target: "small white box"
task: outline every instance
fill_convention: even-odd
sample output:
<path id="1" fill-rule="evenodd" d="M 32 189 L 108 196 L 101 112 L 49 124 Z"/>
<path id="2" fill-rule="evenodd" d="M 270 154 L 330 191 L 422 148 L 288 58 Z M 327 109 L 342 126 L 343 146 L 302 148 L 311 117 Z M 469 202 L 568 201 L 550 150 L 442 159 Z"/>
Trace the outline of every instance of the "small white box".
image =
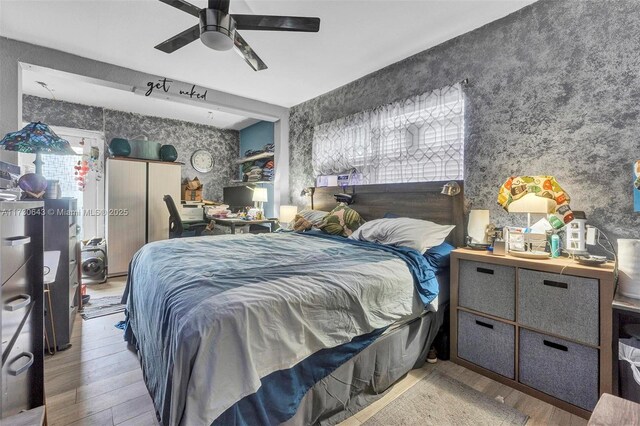
<path id="1" fill-rule="evenodd" d="M 192 204 L 186 204 L 182 206 L 180 213 L 181 219 L 183 221 L 204 221 L 204 211 L 202 205 Z"/>

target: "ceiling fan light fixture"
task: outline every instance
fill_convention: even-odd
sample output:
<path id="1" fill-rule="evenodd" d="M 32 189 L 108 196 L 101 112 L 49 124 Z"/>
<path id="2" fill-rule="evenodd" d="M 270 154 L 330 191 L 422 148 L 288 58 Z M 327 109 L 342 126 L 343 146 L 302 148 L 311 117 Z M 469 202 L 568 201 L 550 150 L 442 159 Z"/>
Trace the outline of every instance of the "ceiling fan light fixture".
<path id="1" fill-rule="evenodd" d="M 227 35 L 221 32 L 213 30 L 201 32 L 200 38 L 203 44 L 208 47 L 215 50 L 220 51 L 226 51 L 231 49 L 234 45 L 233 40 Z"/>
<path id="2" fill-rule="evenodd" d="M 235 30 L 235 22 L 230 15 L 214 9 L 203 9 L 200 13 L 200 30 L 201 28 L 200 38 L 204 45 L 212 49 L 219 51 L 223 51 L 230 50 L 234 45 L 233 37 Z"/>
<path id="3" fill-rule="evenodd" d="M 159 0 L 164 3 L 191 15 L 199 18 L 199 23 L 155 46 L 159 50 L 166 53 L 172 53 L 181 48 L 200 38 L 204 45 L 214 50 L 225 51 L 235 47 L 237 52 L 241 55 L 254 71 L 267 69 L 266 65 L 237 30 L 315 32 L 319 32 L 320 18 L 308 17 L 261 15 L 229 14 L 229 0 L 208 0 L 208 8 L 200 8 L 184 0 Z"/>

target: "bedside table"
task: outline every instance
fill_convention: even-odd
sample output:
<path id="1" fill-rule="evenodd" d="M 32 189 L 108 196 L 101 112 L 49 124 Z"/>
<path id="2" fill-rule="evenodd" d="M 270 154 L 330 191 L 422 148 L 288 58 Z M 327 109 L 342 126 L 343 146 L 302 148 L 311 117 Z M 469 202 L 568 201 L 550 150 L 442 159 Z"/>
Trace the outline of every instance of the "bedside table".
<path id="1" fill-rule="evenodd" d="M 451 253 L 451 360 L 470 369 L 587 419 L 603 392 L 612 393 L 612 304 L 614 293 L 614 273 L 612 264 L 595 267 L 583 266 L 567 258 L 537 260 L 493 255 L 489 253 L 465 249 L 457 249 Z"/>

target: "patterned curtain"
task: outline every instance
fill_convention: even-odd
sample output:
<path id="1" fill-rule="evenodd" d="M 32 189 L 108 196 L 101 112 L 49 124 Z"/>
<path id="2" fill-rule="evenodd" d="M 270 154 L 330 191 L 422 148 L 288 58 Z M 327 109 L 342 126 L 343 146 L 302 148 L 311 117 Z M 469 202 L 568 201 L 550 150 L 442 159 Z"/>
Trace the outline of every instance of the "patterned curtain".
<path id="1" fill-rule="evenodd" d="M 414 182 L 463 179 L 464 129 L 464 96 L 460 83 L 447 87 L 333 121 L 314 127 L 312 159 L 315 176 L 334 175 L 354 170 L 362 175 L 363 184 Z"/>

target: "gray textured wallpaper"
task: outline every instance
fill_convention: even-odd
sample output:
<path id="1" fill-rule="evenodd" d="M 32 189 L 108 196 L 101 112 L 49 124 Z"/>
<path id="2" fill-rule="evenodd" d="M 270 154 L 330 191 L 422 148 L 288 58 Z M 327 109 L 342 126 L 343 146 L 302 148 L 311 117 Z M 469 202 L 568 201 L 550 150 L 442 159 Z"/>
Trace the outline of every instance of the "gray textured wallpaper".
<path id="1" fill-rule="evenodd" d="M 571 208 L 586 211 L 589 223 L 596 225 L 613 238 L 640 238 L 640 214 L 632 211 L 632 161 L 640 159 L 640 0 L 542 0 L 509 16 L 380 70 L 326 94 L 292 108 L 290 116 L 290 180 L 292 201 L 304 204 L 300 196 L 301 188 L 314 184 L 311 166 L 311 146 L 314 126 L 363 110 L 438 88 L 468 78 L 470 83 L 466 90 L 465 192 L 470 208 L 490 209 L 493 221 L 501 225 L 522 223 L 524 215 L 508 215 L 495 203 L 499 187 L 510 175 L 553 174 L 572 198 Z"/>
<path id="2" fill-rule="evenodd" d="M 41 121 L 51 125 L 104 132 L 106 142 L 117 136 L 129 139 L 138 139 L 144 136 L 151 141 L 174 145 L 178 153 L 178 161 L 185 163 L 182 169 L 182 176 L 192 178 L 197 176 L 204 185 L 204 195 L 206 199 L 222 200 L 222 189 L 229 184 L 230 180 L 236 178 L 237 168 L 233 162 L 239 155 L 239 132 L 177 120 L 173 120 L 82 105 L 25 95 L 23 99 L 23 121 Z M 191 154 L 198 149 L 205 149 L 212 153 L 214 160 L 214 169 L 207 173 L 195 172 L 190 163 Z"/>

